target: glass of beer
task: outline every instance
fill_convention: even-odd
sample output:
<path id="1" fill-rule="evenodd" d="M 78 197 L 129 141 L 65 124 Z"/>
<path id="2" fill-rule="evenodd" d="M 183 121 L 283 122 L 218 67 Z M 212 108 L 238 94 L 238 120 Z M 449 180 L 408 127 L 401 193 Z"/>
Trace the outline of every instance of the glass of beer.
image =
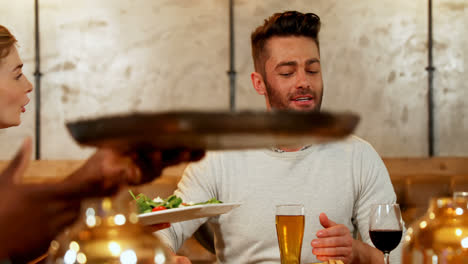
<path id="1" fill-rule="evenodd" d="M 304 230 L 305 217 L 304 216 L 304 206 L 301 204 L 290 204 L 286 205 L 276 205 L 276 227 L 278 242 L 280 250 L 281 264 L 300 264 L 301 252 Z"/>

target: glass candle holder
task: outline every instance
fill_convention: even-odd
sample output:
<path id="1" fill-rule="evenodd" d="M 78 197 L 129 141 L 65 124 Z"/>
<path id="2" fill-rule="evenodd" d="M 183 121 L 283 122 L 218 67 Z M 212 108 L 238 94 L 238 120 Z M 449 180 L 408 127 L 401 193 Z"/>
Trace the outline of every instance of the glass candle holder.
<path id="1" fill-rule="evenodd" d="M 118 202 L 114 199 L 109 197 L 101 199 L 93 199 L 82 202 L 81 216 L 77 223 L 61 234 L 51 244 L 46 262 L 47 264 L 59 264 L 111 263 L 133 264 L 140 263 L 168 264 L 173 263 L 172 259 L 172 255 L 165 245 L 156 237 L 152 233 L 145 230 L 143 226 L 138 223 L 138 216 L 136 212 L 136 207 L 129 202 Z"/>

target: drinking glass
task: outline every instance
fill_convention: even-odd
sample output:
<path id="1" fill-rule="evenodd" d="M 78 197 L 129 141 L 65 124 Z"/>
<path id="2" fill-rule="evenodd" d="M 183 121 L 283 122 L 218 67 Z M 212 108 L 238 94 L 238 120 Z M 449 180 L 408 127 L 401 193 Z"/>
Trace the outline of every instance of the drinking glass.
<path id="1" fill-rule="evenodd" d="M 300 264 L 302 243 L 303 239 L 305 221 L 304 212 L 304 206 L 301 204 L 290 204 L 286 205 L 276 205 L 276 225 L 277 237 L 280 250 L 281 264 Z"/>
<path id="2" fill-rule="evenodd" d="M 385 257 L 385 263 L 389 264 L 389 255 L 391 251 L 397 247 L 401 240 L 402 234 L 402 221 L 400 208 L 398 204 L 378 204 L 373 206 L 370 214 L 369 231 L 370 237 L 375 247 L 384 253 Z"/>

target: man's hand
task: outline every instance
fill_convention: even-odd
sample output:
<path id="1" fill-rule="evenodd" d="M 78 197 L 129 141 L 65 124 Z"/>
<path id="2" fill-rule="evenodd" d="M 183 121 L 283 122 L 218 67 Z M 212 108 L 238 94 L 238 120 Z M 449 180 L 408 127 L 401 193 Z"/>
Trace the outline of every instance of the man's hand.
<path id="1" fill-rule="evenodd" d="M 342 260 L 346 264 L 352 263 L 354 255 L 353 248 L 353 244 L 354 240 L 351 236 L 350 231 L 345 225 L 335 223 L 329 219 L 325 213 L 321 213 L 319 217 L 320 223 L 326 229 L 319 230 L 316 235 L 317 235 L 317 239 L 312 240 L 311 244 L 313 248 L 312 253 L 318 257 L 316 258 L 322 261 L 326 261 L 330 259 L 338 260 Z"/>
<path id="2" fill-rule="evenodd" d="M 191 264 L 191 262 L 187 257 L 183 256 L 174 256 L 173 259 L 175 264 Z"/>
<path id="3" fill-rule="evenodd" d="M 332 260 L 341 260 L 346 264 L 357 263 L 361 263 L 383 264 L 384 262 L 383 254 L 375 248 L 361 241 L 353 239 L 348 228 L 341 224 L 337 224 L 329 219 L 325 213 L 321 213 L 319 217 L 320 222 L 324 229 L 317 232 L 317 239 L 314 239 L 311 243 L 313 248 L 312 253 L 316 255 L 319 260 L 323 261 Z"/>

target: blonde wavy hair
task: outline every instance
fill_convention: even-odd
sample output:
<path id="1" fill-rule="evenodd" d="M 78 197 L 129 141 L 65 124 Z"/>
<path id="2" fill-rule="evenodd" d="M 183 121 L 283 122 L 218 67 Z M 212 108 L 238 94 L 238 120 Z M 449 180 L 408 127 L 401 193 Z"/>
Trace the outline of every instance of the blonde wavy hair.
<path id="1" fill-rule="evenodd" d="M 17 42 L 17 40 L 10 32 L 7 28 L 1 25 L 0 26 L 0 61 L 8 55 L 10 51 L 12 46 Z"/>

